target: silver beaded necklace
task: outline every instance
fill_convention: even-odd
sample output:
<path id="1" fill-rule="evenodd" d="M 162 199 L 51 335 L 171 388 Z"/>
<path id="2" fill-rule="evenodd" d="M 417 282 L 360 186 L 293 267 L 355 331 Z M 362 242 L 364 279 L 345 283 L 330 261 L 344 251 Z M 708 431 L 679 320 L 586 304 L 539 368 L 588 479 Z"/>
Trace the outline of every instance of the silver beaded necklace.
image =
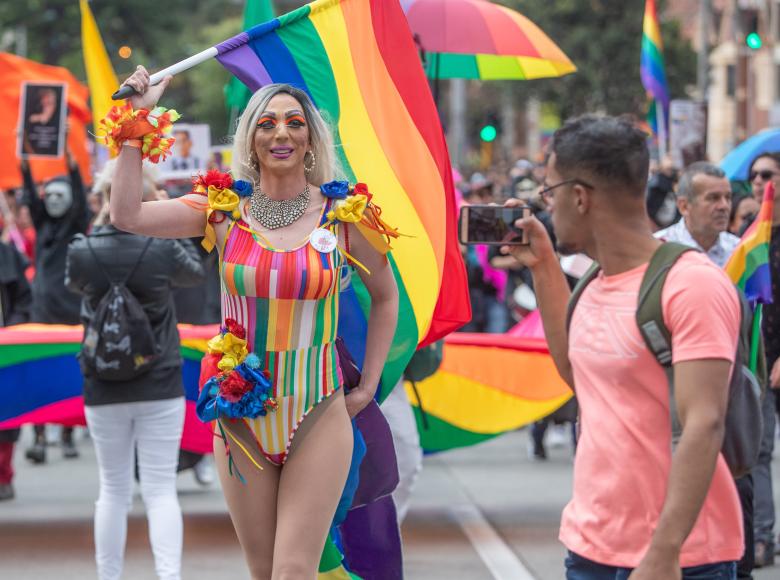
<path id="1" fill-rule="evenodd" d="M 309 205 L 310 199 L 310 190 L 308 182 L 304 190 L 294 198 L 282 200 L 272 199 L 262 192 L 258 185 L 251 194 L 249 212 L 254 219 L 264 227 L 271 230 L 289 226 L 300 218 L 305 212 Z"/>

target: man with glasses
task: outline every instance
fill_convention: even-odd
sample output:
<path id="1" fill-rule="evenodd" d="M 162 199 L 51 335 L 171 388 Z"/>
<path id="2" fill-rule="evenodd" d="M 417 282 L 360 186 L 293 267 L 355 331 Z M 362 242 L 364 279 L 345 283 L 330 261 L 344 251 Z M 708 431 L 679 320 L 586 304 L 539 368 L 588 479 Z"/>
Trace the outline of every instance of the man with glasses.
<path id="1" fill-rule="evenodd" d="M 567 304 L 570 292 L 548 234 L 533 217 L 516 223 L 528 231 L 529 245 L 503 248 L 532 271 L 550 352 L 562 377 L 575 389 L 580 406 L 582 429 L 575 458 L 573 499 L 563 511 L 560 538 L 569 551 L 566 563 L 568 580 L 629 579 L 633 580 L 716 579 L 735 578 L 737 561 L 744 551 L 740 505 L 733 479 L 720 453 L 730 372 L 736 350 L 741 311 L 736 291 L 725 273 L 700 252 L 687 252 L 670 271 L 664 285 L 662 308 L 671 333 L 676 406 L 683 425 L 682 436 L 672 455 L 668 382 L 664 371 L 642 340 L 635 319 L 639 287 L 649 261 L 661 244 L 651 233 L 644 201 L 649 159 L 645 135 L 626 120 L 586 115 L 568 122 L 554 134 L 543 196 L 549 200 L 558 249 L 563 253 L 583 252 L 598 262 L 603 270 L 585 289 L 576 306 L 567 332 Z"/>
<path id="2" fill-rule="evenodd" d="M 751 164 L 749 175 L 754 197 L 761 203 L 766 185 L 769 181 L 773 182 L 775 190 L 773 222 L 769 257 L 772 285 L 773 303 L 764 305 L 763 310 L 762 328 L 765 342 L 767 365 L 770 370 L 770 384 L 762 403 L 763 427 L 763 435 L 757 464 L 752 473 L 754 488 L 754 515 L 755 567 L 770 566 L 774 564 L 775 554 L 774 528 L 775 520 L 771 465 L 775 435 L 777 390 L 780 386 L 780 153 L 766 153 L 757 157 Z"/>

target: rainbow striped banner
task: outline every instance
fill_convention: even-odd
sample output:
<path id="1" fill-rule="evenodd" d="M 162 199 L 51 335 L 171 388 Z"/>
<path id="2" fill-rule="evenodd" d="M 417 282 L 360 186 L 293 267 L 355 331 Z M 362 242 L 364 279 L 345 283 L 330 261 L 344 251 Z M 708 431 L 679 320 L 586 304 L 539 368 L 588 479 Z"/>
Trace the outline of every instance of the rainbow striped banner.
<path id="1" fill-rule="evenodd" d="M 640 72 L 643 85 L 648 93 L 661 108 L 658 112 L 658 106 L 651 105 L 648 120 L 656 135 L 664 134 L 668 123 L 668 115 L 670 99 L 665 70 L 662 39 L 655 0 L 646 0 L 643 24 L 643 34 L 641 48 Z M 657 113 L 662 112 L 663 118 L 659 119 Z"/>
<path id="2" fill-rule="evenodd" d="M 743 236 L 725 267 L 725 271 L 734 283 L 742 290 L 749 301 L 756 301 L 766 304 L 772 303 L 772 288 L 769 261 L 769 247 L 771 239 L 773 218 L 774 188 L 773 184 L 770 180 L 766 186 L 762 203 L 759 214 Z"/>
<path id="3" fill-rule="evenodd" d="M 24 324 L 0 329 L 0 401 L 0 429 L 7 429 L 27 424 L 55 423 L 69 425 L 85 425 L 82 391 L 83 379 L 76 356 L 80 349 L 83 332 L 83 326 L 36 324 Z M 212 453 L 212 431 L 196 417 L 195 409 L 199 388 L 200 360 L 205 352 L 207 340 L 219 332 L 219 325 L 197 326 L 181 324 L 179 328 L 183 361 L 183 378 L 186 400 L 185 426 L 181 448 L 198 453 Z"/>
<path id="4" fill-rule="evenodd" d="M 407 393 L 415 411 L 422 447 L 429 452 L 442 451 L 476 444 L 521 427 L 547 416 L 571 398 L 572 392 L 558 374 L 543 338 L 534 338 L 487 334 L 455 333 L 445 339 L 443 360 L 439 371 L 431 377 L 413 386 L 407 382 Z"/>
<path id="5" fill-rule="evenodd" d="M 383 212 L 382 218 L 408 236 L 394 241 L 391 260 L 400 292 L 398 327 L 381 383 L 392 389 L 418 344 L 428 344 L 453 331 L 470 319 L 467 279 L 456 236 L 455 203 L 450 162 L 438 115 L 404 15 L 398 0 L 318 0 L 292 12 L 251 29 L 216 46 L 218 61 L 253 91 L 270 83 L 289 83 L 307 92 L 333 128 L 340 160 L 351 182 L 366 182 Z M 343 293 L 339 332 L 358 364 L 362 364 L 369 299 L 365 287 L 353 276 L 352 288 Z"/>

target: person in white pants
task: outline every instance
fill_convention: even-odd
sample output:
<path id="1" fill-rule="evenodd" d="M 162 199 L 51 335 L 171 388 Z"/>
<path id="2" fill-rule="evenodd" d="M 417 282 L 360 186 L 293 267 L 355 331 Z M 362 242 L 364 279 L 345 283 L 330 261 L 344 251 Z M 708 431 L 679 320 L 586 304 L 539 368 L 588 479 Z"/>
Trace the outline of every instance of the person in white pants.
<path id="1" fill-rule="evenodd" d="M 86 418 L 95 447 L 99 469 L 100 487 L 94 518 L 96 560 L 99 579 L 104 580 L 120 579 L 122 570 L 126 540 L 127 516 L 132 504 L 135 455 L 137 448 L 140 486 L 149 524 L 149 533 L 157 575 L 162 580 L 180 580 L 183 529 L 182 516 L 176 489 L 176 470 L 185 412 L 185 402 L 183 396 L 171 399 L 102 405 L 85 407 Z"/>
<path id="2" fill-rule="evenodd" d="M 176 473 L 185 413 L 185 405 L 180 342 L 171 292 L 172 287 L 197 285 L 203 281 L 204 271 L 197 251 L 174 240 L 153 239 L 119 231 L 110 224 L 107 201 L 88 237 L 77 235 L 68 247 L 65 278 L 68 288 L 82 295 L 81 320 L 89 339 L 94 348 L 111 345 L 97 357 L 102 366 L 90 364 L 89 349 L 82 348 L 81 367 L 84 375 L 83 390 L 86 419 L 94 442 L 99 470 L 100 490 L 96 505 L 94 529 L 97 570 L 99 580 L 118 580 L 122 575 L 127 529 L 127 515 L 132 503 L 135 457 L 137 451 L 141 493 L 149 519 L 149 535 L 159 580 L 180 580 L 183 527 L 176 489 Z M 150 368 L 114 376 L 109 371 L 122 365 L 132 353 L 147 352 L 144 340 L 128 330 L 147 323 L 151 331 L 157 352 Z M 112 285 L 122 283 L 144 311 L 141 315 L 122 294 L 114 295 L 108 309 L 98 308 Z M 107 163 L 93 187 L 108 199 L 116 160 Z M 147 167 L 142 184 L 144 199 L 160 199 L 152 173 Z M 110 323 L 108 318 L 99 314 L 109 312 L 127 312 L 126 317 Z M 114 333 L 123 334 L 123 339 L 108 343 Z M 100 332 L 91 326 L 96 314 Z M 136 371 L 138 367 L 137 358 L 132 358 Z"/>

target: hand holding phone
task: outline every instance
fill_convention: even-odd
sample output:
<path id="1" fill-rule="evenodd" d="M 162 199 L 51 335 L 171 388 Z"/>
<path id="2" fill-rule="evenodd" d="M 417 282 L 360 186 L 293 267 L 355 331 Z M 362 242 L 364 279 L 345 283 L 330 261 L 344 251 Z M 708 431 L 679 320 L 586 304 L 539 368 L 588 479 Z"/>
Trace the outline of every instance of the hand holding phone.
<path id="1" fill-rule="evenodd" d="M 516 207 L 492 205 L 468 205 L 461 208 L 459 220 L 459 238 L 462 244 L 509 245 L 528 245 L 528 234 L 515 225 L 516 221 L 532 215 L 531 208 L 525 205 Z"/>

